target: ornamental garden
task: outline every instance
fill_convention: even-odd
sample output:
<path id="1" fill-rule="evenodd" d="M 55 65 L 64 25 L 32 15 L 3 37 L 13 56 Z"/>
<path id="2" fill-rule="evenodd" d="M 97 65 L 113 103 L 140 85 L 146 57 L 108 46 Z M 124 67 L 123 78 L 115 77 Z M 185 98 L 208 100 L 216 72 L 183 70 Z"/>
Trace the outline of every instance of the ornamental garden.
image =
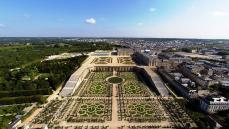
<path id="1" fill-rule="evenodd" d="M 105 64 L 112 63 L 112 58 L 110 57 L 97 57 L 99 58 L 95 58 L 91 63 L 98 64 Z"/>
<path id="2" fill-rule="evenodd" d="M 109 129 L 114 126 L 121 129 L 125 127 L 130 129 L 141 128 L 147 129 L 156 128 L 167 128 L 184 127 L 188 123 L 194 123 L 190 118 L 176 102 L 172 98 L 165 99 L 156 95 L 155 91 L 151 90 L 150 86 L 146 84 L 140 74 L 133 72 L 107 72 L 102 72 L 90 72 L 84 79 L 79 87 L 78 87 L 73 96 L 70 97 L 60 98 L 48 104 L 44 109 L 32 122 L 38 124 L 48 124 L 48 128 L 54 128 L 58 129 L 71 128 L 81 129 L 85 128 L 92 129 L 94 128 L 99 129 Z M 111 61 L 107 58 L 104 58 L 104 60 Z"/>
<path id="3" fill-rule="evenodd" d="M 120 119 L 129 121 L 130 122 L 157 122 L 166 121 L 167 119 L 164 112 L 162 106 L 161 108 L 159 102 L 155 99 L 127 99 L 125 100 L 120 100 L 120 109 Z"/>
<path id="4" fill-rule="evenodd" d="M 127 64 L 135 64 L 133 61 L 131 57 L 118 57 L 117 59 L 118 63 Z"/>
<path id="5" fill-rule="evenodd" d="M 77 100 L 72 100 L 74 101 L 74 105 L 71 107 L 73 108 L 72 110 L 68 112 L 67 117 L 67 122 L 101 122 L 110 121 L 111 119 L 111 99 L 81 99 Z"/>
<path id="6" fill-rule="evenodd" d="M 92 72 L 94 73 L 90 73 L 89 77 L 86 83 L 81 88 L 81 93 L 80 91 L 79 96 L 84 97 L 110 97 L 112 94 L 112 84 L 111 84 L 105 80 L 109 77 L 113 75 L 112 74 L 111 72 Z"/>
<path id="7" fill-rule="evenodd" d="M 120 72 L 119 75 L 121 78 L 125 79 L 125 82 L 124 82 L 118 86 L 118 90 L 119 96 L 126 97 L 146 97 L 155 96 L 155 93 L 150 90 L 149 88 L 144 82 L 142 78 L 139 77 L 141 76 L 137 76 L 137 74 L 133 72 Z"/>

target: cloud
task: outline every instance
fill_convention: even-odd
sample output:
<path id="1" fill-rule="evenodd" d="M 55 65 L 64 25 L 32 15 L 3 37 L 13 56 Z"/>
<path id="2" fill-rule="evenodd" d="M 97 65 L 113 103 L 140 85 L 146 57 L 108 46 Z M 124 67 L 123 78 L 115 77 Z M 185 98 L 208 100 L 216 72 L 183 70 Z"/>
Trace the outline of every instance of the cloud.
<path id="1" fill-rule="evenodd" d="M 139 26 L 142 26 L 143 24 L 144 23 L 140 22 L 136 24 Z"/>
<path id="2" fill-rule="evenodd" d="M 5 24 L 1 24 L 0 22 L 0 28 L 6 27 L 5 26 Z"/>
<path id="3" fill-rule="evenodd" d="M 156 8 L 150 8 L 149 11 L 151 12 L 155 12 L 156 10 Z"/>
<path id="4" fill-rule="evenodd" d="M 88 24 L 96 24 L 96 20 L 93 18 L 89 18 L 84 21 Z"/>
<path id="5" fill-rule="evenodd" d="M 219 11 L 215 11 L 211 14 L 214 16 L 221 16 L 219 17 L 229 16 L 229 12 Z"/>

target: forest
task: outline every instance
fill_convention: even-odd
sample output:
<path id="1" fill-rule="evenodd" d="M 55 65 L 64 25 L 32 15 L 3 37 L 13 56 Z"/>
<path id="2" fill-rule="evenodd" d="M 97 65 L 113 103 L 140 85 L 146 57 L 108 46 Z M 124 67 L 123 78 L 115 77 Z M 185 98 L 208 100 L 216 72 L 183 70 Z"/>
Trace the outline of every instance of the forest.
<path id="1" fill-rule="evenodd" d="M 111 50 L 112 48 L 118 46 L 111 45 L 107 43 L 79 43 L 67 42 L 69 43 L 43 44 L 39 44 L 23 45 L 19 44 L 15 45 L 4 45 L 0 46 L 0 105 L 10 104 L 27 103 L 31 103 L 36 102 L 43 103 L 45 102 L 44 95 L 49 95 L 60 86 L 60 84 L 67 80 L 70 76 L 81 64 L 87 57 L 86 55 L 78 56 L 72 58 L 51 60 L 45 61 L 42 59 L 50 55 L 60 54 L 64 52 L 88 52 L 98 50 Z"/>

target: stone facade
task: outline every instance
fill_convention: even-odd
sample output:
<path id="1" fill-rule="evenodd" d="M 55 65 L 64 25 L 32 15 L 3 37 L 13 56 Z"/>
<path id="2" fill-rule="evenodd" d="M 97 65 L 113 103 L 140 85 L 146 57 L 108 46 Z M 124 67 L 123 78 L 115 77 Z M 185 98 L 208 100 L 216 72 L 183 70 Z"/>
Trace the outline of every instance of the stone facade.
<path id="1" fill-rule="evenodd" d="M 229 103 L 228 99 L 227 99 L 223 97 L 211 97 L 207 96 L 209 97 L 203 98 L 200 100 L 200 107 L 203 111 L 207 112 L 212 113 L 219 111 L 228 110 L 229 108 Z"/>

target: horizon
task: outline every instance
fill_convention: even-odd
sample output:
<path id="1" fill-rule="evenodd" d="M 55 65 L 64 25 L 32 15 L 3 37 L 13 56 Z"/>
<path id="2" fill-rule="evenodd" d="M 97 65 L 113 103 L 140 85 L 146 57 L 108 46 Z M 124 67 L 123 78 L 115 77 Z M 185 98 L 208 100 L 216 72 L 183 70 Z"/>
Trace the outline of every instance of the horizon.
<path id="1" fill-rule="evenodd" d="M 98 38 L 105 39 L 110 39 L 108 38 L 113 39 L 129 39 L 127 38 L 134 39 L 172 39 L 176 40 L 174 39 L 183 40 L 181 39 L 186 40 L 229 40 L 229 37 L 228 39 L 224 38 L 225 39 L 217 38 L 219 39 L 215 38 L 179 38 L 173 37 L 175 38 L 170 37 L 172 38 L 168 37 L 170 38 L 162 37 L 164 38 L 156 37 L 79 37 L 75 36 L 77 37 L 67 36 L 55 36 L 51 37 L 47 36 L 34 37 L 26 36 L 27 37 L 20 36 L 16 37 L 10 36 L 9 37 L 5 36 L 7 37 L 0 37 L 1 38 L 91 38 L 100 39 Z"/>
<path id="2" fill-rule="evenodd" d="M 88 0 L 80 0 L 76 1 L 72 0 L 64 1 L 63 0 L 49 1 L 42 0 L 38 1 L 33 1 L 23 0 L 19 1 L 13 0 L 3 0 L 1 3 L 2 7 L 0 9 L 0 37 L 82 37 L 87 38 L 91 37 L 98 38 L 164 38 L 187 39 L 229 39 L 229 8 L 226 7 L 229 5 L 229 0 L 223 0 L 219 1 L 215 0 L 202 1 L 196 0 L 167 0 L 163 1 L 157 0 L 127 0 L 123 1 L 117 0 L 96 0 L 92 1 Z"/>

